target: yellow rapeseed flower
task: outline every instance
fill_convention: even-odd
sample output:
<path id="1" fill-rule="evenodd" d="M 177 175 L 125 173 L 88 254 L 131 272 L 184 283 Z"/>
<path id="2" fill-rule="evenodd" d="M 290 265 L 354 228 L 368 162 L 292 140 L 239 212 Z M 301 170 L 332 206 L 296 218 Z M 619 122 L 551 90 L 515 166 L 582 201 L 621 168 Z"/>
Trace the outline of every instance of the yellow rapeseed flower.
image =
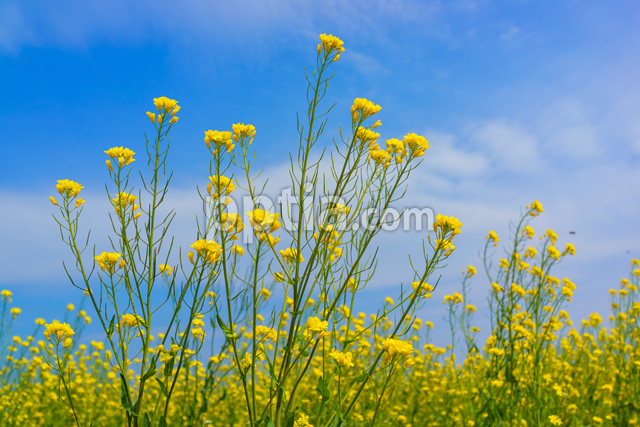
<path id="1" fill-rule="evenodd" d="M 46 324 L 44 334 L 47 340 L 53 343 L 62 343 L 64 347 L 68 347 L 71 343 L 71 338 L 75 333 L 72 329 L 69 324 L 65 323 L 61 323 L 55 320 L 50 324 Z"/>
<path id="2" fill-rule="evenodd" d="M 298 251 L 296 249 L 292 248 L 286 248 L 285 250 L 281 250 L 279 251 L 283 259 L 286 263 L 299 263 L 304 262 L 304 258 L 300 255 L 298 255 Z"/>
<path id="3" fill-rule="evenodd" d="M 215 175 L 209 177 L 210 182 L 207 186 L 207 192 L 216 200 L 223 192 L 228 195 L 235 190 L 235 186 L 232 179 L 221 175 Z"/>
<path id="4" fill-rule="evenodd" d="M 470 265 L 469 264 L 467 271 L 468 277 L 473 277 L 476 273 L 477 275 L 477 270 L 474 266 Z"/>
<path id="5" fill-rule="evenodd" d="M 246 125 L 242 123 L 232 124 L 232 139 L 237 142 L 244 137 L 249 138 L 251 144 L 253 140 L 256 133 L 255 127 L 252 125 Z"/>
<path id="6" fill-rule="evenodd" d="M 162 115 L 171 114 L 172 116 L 176 114 L 181 108 L 177 105 L 178 101 L 162 96 L 163 97 L 154 98 L 153 101 L 157 109 L 162 114 L 159 114 L 159 120 Z"/>
<path id="7" fill-rule="evenodd" d="M 12 302 L 11 296 L 13 295 L 11 291 L 6 289 L 1 291 L 0 292 L 0 300 L 5 300 L 5 298 L 8 302 Z"/>
<path id="8" fill-rule="evenodd" d="M 229 154 L 235 147 L 234 140 L 232 137 L 232 132 L 226 131 L 209 130 L 205 132 L 205 138 L 204 138 L 206 146 L 210 149 L 212 144 L 215 146 L 215 150 L 214 154 L 223 146 Z"/>
<path id="9" fill-rule="evenodd" d="M 159 267 L 158 268 L 160 272 L 160 273 L 164 273 L 168 276 L 170 276 L 172 274 L 173 270 L 171 266 L 170 265 L 161 264 L 157 266 Z"/>
<path id="10" fill-rule="evenodd" d="M 370 150 L 369 154 L 369 158 L 374 161 L 375 165 L 380 165 L 384 168 L 387 168 L 390 164 L 391 159 L 391 155 L 385 150 L 381 149 L 374 150 Z"/>
<path id="11" fill-rule="evenodd" d="M 556 260 L 559 260 L 561 256 L 561 254 L 559 250 L 554 246 L 549 246 L 547 250 L 550 257 Z"/>
<path id="12" fill-rule="evenodd" d="M 123 192 L 120 192 L 118 197 L 111 199 L 112 205 L 119 216 L 121 211 L 125 211 L 128 207 L 132 207 L 131 212 L 137 210 L 139 206 L 135 204 L 136 199 L 137 201 L 137 196 Z"/>
<path id="13" fill-rule="evenodd" d="M 500 242 L 498 234 L 495 231 L 491 230 L 490 230 L 488 235 L 484 237 L 486 238 L 484 239 L 489 239 L 495 243 Z"/>
<path id="14" fill-rule="evenodd" d="M 443 234 L 446 234 L 447 232 L 451 232 L 451 235 L 454 236 L 460 233 L 460 229 L 463 224 L 456 218 L 452 216 L 445 216 L 437 213 L 436 220 L 433 225 L 434 231 L 442 230 Z"/>
<path id="15" fill-rule="evenodd" d="M 563 424 L 561 418 L 555 415 L 549 415 L 548 420 L 549 418 L 549 421 L 552 425 L 559 426 Z"/>
<path id="16" fill-rule="evenodd" d="M 536 216 L 544 212 L 544 210 L 542 204 L 537 200 L 535 200 L 531 205 L 526 207 L 526 209 L 530 209 L 530 215 L 532 216 Z"/>
<path id="17" fill-rule="evenodd" d="M 355 136 L 356 140 L 360 141 L 361 145 L 367 144 L 369 147 L 373 147 L 376 142 L 377 138 L 379 138 L 380 134 L 372 130 L 366 128 L 360 127 L 356 132 Z"/>
<path id="18" fill-rule="evenodd" d="M 400 355 L 404 357 L 408 357 L 412 354 L 413 350 L 412 344 L 408 341 L 404 341 L 397 339 L 392 338 L 388 338 L 383 341 L 383 349 L 387 352 L 389 357 L 392 357 L 396 355 Z"/>
<path id="19" fill-rule="evenodd" d="M 337 37 L 331 35 L 321 34 L 319 37 L 322 44 L 318 44 L 318 55 L 323 49 L 327 54 L 336 53 L 333 61 L 337 61 L 341 53 L 345 50 L 343 46 L 344 42 Z"/>
<path id="20" fill-rule="evenodd" d="M 565 254 L 571 255 L 575 255 L 575 248 L 573 244 L 567 243 L 565 247 L 565 252 L 564 250 L 563 255 L 567 255 Z"/>
<path id="21" fill-rule="evenodd" d="M 354 366 L 353 359 L 353 354 L 350 352 L 343 352 L 335 350 L 331 352 L 330 351 L 329 356 L 333 358 L 337 366 L 340 367 L 350 368 Z"/>
<path id="22" fill-rule="evenodd" d="M 143 321 L 143 319 L 139 316 L 132 314 L 122 314 L 121 317 L 120 323 L 122 326 L 126 326 L 132 328 L 142 325 Z"/>
<path id="23" fill-rule="evenodd" d="M 525 226 L 522 233 L 523 237 L 526 236 L 530 239 L 532 239 L 535 235 L 535 233 L 532 227 L 530 226 Z"/>
<path id="24" fill-rule="evenodd" d="M 62 195 L 68 198 L 75 198 L 79 193 L 83 187 L 79 183 L 66 179 L 62 180 L 58 180 L 56 186 L 57 191 Z"/>
<path id="25" fill-rule="evenodd" d="M 386 140 L 386 151 L 391 155 L 396 155 L 395 159 L 397 163 L 402 163 L 403 159 L 407 154 L 407 151 L 404 143 L 398 139 L 394 138 Z"/>
<path id="26" fill-rule="evenodd" d="M 122 268 L 124 265 L 124 260 L 122 260 L 118 263 L 122 255 L 118 253 L 112 253 L 102 252 L 101 254 L 95 257 L 95 259 L 98 263 L 103 272 L 113 273 L 117 267 Z"/>
<path id="27" fill-rule="evenodd" d="M 324 334 L 328 327 L 328 322 L 320 320 L 318 317 L 310 317 L 306 324 L 306 330 L 314 334 L 318 333 L 319 334 Z"/>
<path id="28" fill-rule="evenodd" d="M 222 247 L 218 243 L 213 240 L 200 239 L 192 244 L 191 247 L 195 250 L 197 254 L 205 259 L 205 262 L 212 264 L 219 260 L 221 256 L 222 252 Z"/>
<path id="29" fill-rule="evenodd" d="M 423 156 L 425 151 L 429 148 L 429 141 L 422 136 L 418 135 L 414 133 L 409 133 L 403 138 L 403 143 L 411 152 L 414 157 L 419 157 Z"/>
<path id="30" fill-rule="evenodd" d="M 134 161 L 133 156 L 136 153 L 127 148 L 121 147 L 114 147 L 104 152 L 112 159 L 117 159 L 119 167 L 121 168 L 124 166 L 128 165 Z M 110 163 L 107 165 L 110 166 Z"/>
<path id="31" fill-rule="evenodd" d="M 293 427 L 313 427 L 313 425 L 309 423 L 309 418 L 307 415 L 301 414 L 294 422 Z"/>
<path id="32" fill-rule="evenodd" d="M 251 226 L 257 232 L 255 233 L 266 231 L 268 230 L 269 234 L 275 231 L 282 225 L 279 221 L 279 213 L 271 213 L 267 211 L 260 209 L 255 209 L 247 212 L 250 222 Z"/>
<path id="33" fill-rule="evenodd" d="M 351 113 L 352 119 L 355 124 L 359 119 L 364 120 L 376 114 L 381 110 L 380 106 L 364 98 L 356 98 L 351 108 Z"/>
<path id="34" fill-rule="evenodd" d="M 268 339 L 272 342 L 275 342 L 277 339 L 277 331 L 274 329 L 263 325 L 260 325 L 256 326 L 256 334 L 260 337 L 264 337 Z"/>

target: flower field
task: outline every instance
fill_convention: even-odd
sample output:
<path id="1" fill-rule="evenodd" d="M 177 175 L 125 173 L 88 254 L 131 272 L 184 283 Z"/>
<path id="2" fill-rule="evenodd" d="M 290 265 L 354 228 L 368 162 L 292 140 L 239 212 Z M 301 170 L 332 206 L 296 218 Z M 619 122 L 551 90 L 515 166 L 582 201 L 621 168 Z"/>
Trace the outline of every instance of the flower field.
<path id="1" fill-rule="evenodd" d="M 438 283 L 439 272 L 455 249 L 455 237 L 465 229 L 460 219 L 438 214 L 419 254 L 384 303 L 365 314 L 354 309 L 378 269 L 392 268 L 376 255 L 377 241 L 390 207 L 399 200 L 430 146 L 425 137 L 409 132 L 403 137 L 380 140 L 379 104 L 357 97 L 347 115 L 350 125 L 332 147 L 330 171 L 324 176 L 316 153 L 326 125 L 325 95 L 345 47 L 338 37 L 321 34 L 314 73 L 306 73 L 308 110 L 298 119 L 299 151 L 290 156 L 290 178 L 299 209 L 268 210 L 260 203 L 265 181 L 253 164 L 262 148 L 254 126 L 237 122 L 228 131 L 206 130 L 202 147 L 210 164 L 197 191 L 204 203 L 190 248 L 176 248 L 171 231 L 174 214 L 162 206 L 170 187 L 171 129 L 179 124 L 179 102 L 166 97 L 154 98 L 144 156 L 122 146 L 105 150 L 111 230 L 109 247 L 94 247 L 84 229 L 82 184 L 66 178 L 58 181 L 51 199 L 55 219 L 74 262 L 65 264 L 70 289 L 83 296 L 81 307 L 67 306 L 67 322 L 37 318 L 31 336 L 14 336 L 11 325 L 21 312 L 9 288 L 0 292 L 0 426 L 234 426 L 269 427 L 414 426 L 634 426 L 640 416 L 640 297 L 640 261 L 634 259 L 622 280 L 609 291 L 612 312 L 574 321 L 566 310 L 578 288 L 569 278 L 555 277 L 554 268 L 577 250 L 569 242 L 562 247 L 554 230 L 536 231 L 535 218 L 545 212 L 538 200 L 526 206 L 507 237 L 488 231 L 485 241 L 483 266 L 466 268 L 459 289 L 446 289 Z M 448 321 L 423 320 L 417 313 L 432 303 L 448 307 Z M 468 300 L 470 283 L 486 287 L 489 299 L 480 306 Z M 439 348 L 430 340 L 434 329 L 451 331 L 451 345 Z M 233 212 L 231 198 L 241 193 L 252 201 L 246 212 Z M 83 340 L 83 332 L 90 323 L 102 327 L 103 340 Z M 488 339 L 481 339 L 475 316 L 489 313 Z M 312 215 L 305 207 L 320 196 L 328 202 L 320 215 Z M 353 227 L 364 214 L 368 227 Z"/>

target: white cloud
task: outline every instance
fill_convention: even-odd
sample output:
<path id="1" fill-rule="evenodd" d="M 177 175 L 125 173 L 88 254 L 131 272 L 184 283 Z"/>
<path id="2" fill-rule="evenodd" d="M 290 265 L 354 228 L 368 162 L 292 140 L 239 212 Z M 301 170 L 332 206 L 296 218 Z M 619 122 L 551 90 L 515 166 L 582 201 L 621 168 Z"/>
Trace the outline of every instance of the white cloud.
<path id="1" fill-rule="evenodd" d="M 425 167 L 429 169 L 427 170 L 458 178 L 479 176 L 487 171 L 489 164 L 488 159 L 483 154 L 476 151 L 466 150 L 456 146 L 457 139 L 454 135 L 428 131 L 424 134 L 429 135 L 430 147 L 428 154 L 425 158 Z"/>
<path id="2" fill-rule="evenodd" d="M 590 119 L 588 110 L 583 104 L 574 99 L 565 98 L 554 102 L 543 111 L 540 118 L 540 139 L 545 149 L 559 159 L 566 159 L 582 161 L 595 158 L 602 154 L 600 138 L 594 125 L 594 120 Z"/>
<path id="3" fill-rule="evenodd" d="M 519 124 L 503 119 L 496 119 L 490 121 L 472 125 L 468 138 L 474 148 L 486 152 L 492 161 L 492 167 L 498 167 L 507 171 L 522 172 L 533 172 L 545 167 L 538 151 L 539 143 L 538 139 Z"/>
<path id="4" fill-rule="evenodd" d="M 229 43 L 268 47 L 266 33 L 271 44 L 280 33 L 286 33 L 291 44 L 291 33 L 311 38 L 317 38 L 314 28 L 319 22 L 330 22 L 332 28 L 341 27 L 345 33 L 357 33 L 370 39 L 387 39 L 379 25 L 380 19 L 402 22 L 435 22 L 440 12 L 439 2 L 425 2 L 417 1 L 403 2 L 384 0 L 369 1 L 366 5 L 367 13 L 362 13 L 362 7 L 348 2 L 330 1 L 322 3 L 290 0 L 213 2 L 194 0 L 182 1 L 178 7 L 175 2 L 159 0 L 131 2 L 120 0 L 98 0 L 90 2 L 79 2 L 64 0 L 54 3 L 43 1 L 8 1 L 0 10 L 0 48 L 6 52 L 15 53 L 25 46 L 85 47 L 93 43 L 116 42 L 123 44 L 157 41 L 184 44 L 185 41 L 204 40 L 210 43 Z"/>

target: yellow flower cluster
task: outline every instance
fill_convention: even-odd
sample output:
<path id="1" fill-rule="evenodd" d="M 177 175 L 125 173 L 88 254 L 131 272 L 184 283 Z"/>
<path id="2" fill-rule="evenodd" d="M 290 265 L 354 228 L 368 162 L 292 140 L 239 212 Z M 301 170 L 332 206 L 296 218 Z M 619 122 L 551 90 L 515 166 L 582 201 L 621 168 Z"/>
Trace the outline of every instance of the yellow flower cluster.
<path id="1" fill-rule="evenodd" d="M 83 187 L 79 183 L 66 179 L 62 180 L 58 180 L 56 186 L 58 193 L 68 198 L 76 198 Z"/>
<path id="2" fill-rule="evenodd" d="M 238 240 L 239 238 L 237 235 L 244 230 L 244 225 L 242 219 L 240 215 L 236 213 L 223 213 L 220 218 L 220 225 L 222 230 L 228 233 L 228 240 Z M 244 250 L 241 251 L 244 253 Z M 236 251 L 239 249 L 235 249 Z M 242 249 L 241 247 L 238 248 Z"/>
<path id="3" fill-rule="evenodd" d="M 45 325 L 45 329 L 44 334 L 47 340 L 53 343 L 62 343 L 64 347 L 68 347 L 73 343 L 71 338 L 75 333 L 69 324 L 65 323 L 61 323 L 57 321 L 53 321 L 52 323 Z"/>
<path id="4" fill-rule="evenodd" d="M 376 144 L 376 140 L 380 137 L 380 134 L 368 128 L 361 127 L 356 130 L 356 138 L 362 145 L 367 144 L 370 149 L 379 149 Z M 377 148 L 371 148 L 375 146 Z"/>
<path id="5" fill-rule="evenodd" d="M 118 163 L 118 167 L 122 168 L 123 167 L 128 165 L 134 161 L 133 157 L 136 153 L 131 150 L 124 147 L 114 147 L 104 152 L 112 159 L 117 159 Z M 114 170 L 110 161 L 111 160 L 107 160 L 106 163 L 109 170 Z"/>
<path id="6" fill-rule="evenodd" d="M 269 340 L 273 343 L 277 340 L 277 331 L 274 329 L 263 325 L 259 325 L 257 326 L 256 327 L 256 333 L 259 337 L 263 337 Z"/>
<path id="7" fill-rule="evenodd" d="M 143 325 L 143 320 L 140 316 L 132 314 L 122 314 L 121 317 L 120 323 L 122 326 L 126 326 L 130 328 L 135 328 L 139 326 Z"/>
<path id="8" fill-rule="evenodd" d="M 233 141 L 237 142 L 244 138 L 249 138 L 249 146 L 253 141 L 254 137 L 256 133 L 255 127 L 252 125 L 246 125 L 242 123 L 232 124 L 232 137 Z"/>
<path id="9" fill-rule="evenodd" d="M 286 248 L 285 250 L 281 250 L 279 251 L 285 262 L 291 264 L 304 262 L 304 258 L 300 255 L 298 255 L 298 251 L 296 249 L 292 248 Z"/>
<path id="10" fill-rule="evenodd" d="M 376 114 L 381 110 L 381 106 L 377 105 L 374 103 L 364 98 L 356 98 L 351 108 L 351 112 L 352 120 L 354 123 L 360 120 L 365 120 L 370 117 Z"/>
<path id="11" fill-rule="evenodd" d="M 432 296 L 431 292 L 434 290 L 433 286 L 427 283 L 420 282 L 416 281 L 417 282 L 412 282 L 412 287 L 414 291 L 418 293 L 418 295 L 422 298 L 431 298 Z"/>
<path id="12" fill-rule="evenodd" d="M 544 210 L 542 204 L 537 200 L 535 200 L 532 204 L 527 206 L 526 209 L 530 210 L 530 215 L 532 216 L 536 216 L 544 212 Z"/>
<path id="13" fill-rule="evenodd" d="M 232 179 L 224 176 L 215 175 L 208 177 L 210 181 L 207 186 L 207 193 L 216 199 L 223 193 L 227 195 L 236 189 Z"/>
<path id="14" fill-rule="evenodd" d="M 320 320 L 318 317 L 310 317 L 306 324 L 306 330 L 312 334 L 324 334 L 328 327 L 328 322 Z"/>
<path id="15" fill-rule="evenodd" d="M 203 257 L 205 262 L 211 264 L 217 262 L 220 258 L 222 254 L 222 246 L 213 240 L 201 239 L 192 244 L 191 246 L 196 252 L 198 256 Z M 189 258 L 193 264 L 193 253 L 189 251 Z"/>
<path id="16" fill-rule="evenodd" d="M 405 143 L 395 138 L 386 140 L 386 150 L 390 156 L 395 156 L 396 163 L 401 163 L 408 153 Z"/>
<path id="17" fill-rule="evenodd" d="M 233 143 L 234 139 L 232 137 L 232 132 L 226 131 L 209 130 L 205 132 L 205 138 L 204 138 L 207 148 L 211 149 L 213 142 L 214 150 L 214 154 L 222 147 L 224 147 L 228 154 L 229 153 L 234 150 L 235 144 Z"/>
<path id="18" fill-rule="evenodd" d="M 487 236 L 485 236 L 485 239 L 487 239 L 491 240 L 494 244 L 494 246 L 497 246 L 497 243 L 500 242 L 499 236 L 498 235 L 495 231 L 491 230 Z"/>
<path id="19" fill-rule="evenodd" d="M 247 212 L 250 222 L 252 229 L 253 227 L 256 233 L 268 231 L 270 233 L 271 233 L 279 229 L 282 225 L 279 221 L 279 213 L 271 213 L 262 209 L 256 209 Z"/>
<path id="20" fill-rule="evenodd" d="M 164 273 L 168 276 L 169 276 L 173 273 L 173 269 L 170 265 L 160 264 L 158 266 L 160 273 Z"/>
<path id="21" fill-rule="evenodd" d="M 134 212 L 140 207 L 135 203 L 137 199 L 137 196 L 123 192 L 119 193 L 118 197 L 112 199 L 112 203 L 114 207 L 116 214 L 120 215 L 121 211 L 125 213 L 128 207 L 132 207 L 131 212 Z M 142 214 L 139 212 L 133 217 L 136 218 Z"/>
<path id="22" fill-rule="evenodd" d="M 339 203 L 338 203 L 333 206 L 329 208 L 327 208 L 327 213 L 330 215 L 340 216 L 349 214 L 350 212 L 350 208 Z"/>
<path id="23" fill-rule="evenodd" d="M 350 352 L 343 352 L 335 350 L 328 354 L 334 361 L 338 367 L 349 368 L 354 367 L 353 358 L 353 354 Z"/>
<path id="24" fill-rule="evenodd" d="M 379 148 L 370 150 L 369 155 L 371 160 L 373 160 L 375 164 L 384 167 L 382 168 L 386 168 L 390 165 L 391 159 L 391 155 L 385 150 Z"/>
<path id="25" fill-rule="evenodd" d="M 5 300 L 9 303 L 13 302 L 12 301 L 11 296 L 13 295 L 11 291 L 6 289 L 1 291 L 0 292 L 0 300 Z"/>
<path id="26" fill-rule="evenodd" d="M 439 228 L 444 235 L 450 232 L 452 236 L 454 236 L 460 233 L 460 229 L 463 224 L 456 218 L 452 216 L 445 216 L 440 214 L 436 214 L 436 219 L 433 225 L 434 231 L 438 232 Z"/>
<path id="27" fill-rule="evenodd" d="M 172 117 L 169 123 L 170 125 L 178 121 L 179 118 L 174 115 L 180 110 L 181 106 L 177 106 L 178 101 L 164 97 L 160 97 L 158 98 L 154 98 L 153 101 L 156 107 L 159 112 L 157 115 L 157 123 L 162 124 L 167 114 L 168 114 Z M 156 114 L 147 111 L 147 115 L 152 123 L 156 124 Z"/>
<path id="28" fill-rule="evenodd" d="M 393 338 L 388 338 L 383 341 L 382 345 L 385 352 L 386 351 L 389 357 L 392 357 L 396 355 L 399 355 L 403 357 L 409 357 L 413 352 L 413 347 L 410 342 L 397 339 Z"/>
<path id="29" fill-rule="evenodd" d="M 121 254 L 115 253 L 102 252 L 101 254 L 95 257 L 95 259 L 98 263 L 103 272 L 113 273 L 116 268 L 122 268 L 127 264 L 123 258 L 121 261 Z"/>
<path id="30" fill-rule="evenodd" d="M 322 44 L 318 44 L 317 50 L 319 55 L 322 50 L 323 50 L 328 54 L 336 53 L 333 61 L 337 61 L 341 53 L 345 50 L 343 46 L 343 41 L 336 37 L 332 35 L 321 34 L 319 37 Z"/>
<path id="31" fill-rule="evenodd" d="M 410 133 L 404 136 L 403 143 L 410 151 L 410 154 L 415 157 L 419 157 L 423 156 L 425 151 L 429 148 L 429 142 L 422 136 L 418 135 L 414 133 Z"/>
<path id="32" fill-rule="evenodd" d="M 463 302 L 463 298 L 461 294 L 457 292 L 456 292 L 452 295 L 445 295 L 443 301 L 443 303 L 447 303 L 456 304 L 461 303 Z"/>

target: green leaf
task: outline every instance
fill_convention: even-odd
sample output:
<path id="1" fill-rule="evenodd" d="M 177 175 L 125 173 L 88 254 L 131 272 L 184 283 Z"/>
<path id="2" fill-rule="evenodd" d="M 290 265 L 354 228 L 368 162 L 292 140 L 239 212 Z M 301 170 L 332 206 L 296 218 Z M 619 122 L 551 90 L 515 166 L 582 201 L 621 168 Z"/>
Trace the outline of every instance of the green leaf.
<path id="1" fill-rule="evenodd" d="M 159 427 L 168 427 L 167 422 L 164 416 L 162 414 L 159 421 Z"/>
<path id="2" fill-rule="evenodd" d="M 271 380 L 278 386 L 280 386 L 280 385 L 276 376 L 274 366 L 270 359 L 267 356 L 267 360 L 269 367 L 269 372 Z"/>
<path id="3" fill-rule="evenodd" d="M 167 393 L 165 384 L 158 378 L 155 378 L 158 383 L 160 386 L 162 392 L 165 397 L 167 397 Z"/>
<path id="4" fill-rule="evenodd" d="M 265 419 L 264 426 L 265 427 L 275 427 L 274 423 L 273 422 L 268 415 Z"/>
<path id="5" fill-rule="evenodd" d="M 135 417 L 139 417 L 138 416 L 133 410 L 129 402 L 129 397 L 127 391 L 126 385 L 126 381 L 124 376 L 121 372 L 120 374 L 121 382 L 121 402 L 124 409 L 128 412 Z"/>
<path id="6" fill-rule="evenodd" d="M 325 381 L 324 380 L 322 376 L 318 378 L 318 384 L 316 389 L 321 397 L 323 402 L 330 400 L 330 392 Z"/>
<path id="7" fill-rule="evenodd" d="M 110 337 L 113 333 L 115 326 L 115 322 L 114 324 L 115 319 L 115 315 L 114 314 L 109 322 L 109 327 L 107 332 L 107 336 Z"/>
<path id="8" fill-rule="evenodd" d="M 167 377 L 171 376 L 174 365 L 175 360 L 175 356 L 172 356 L 169 360 L 169 361 L 165 363 L 164 370 L 164 376 Z"/>
<path id="9" fill-rule="evenodd" d="M 228 327 L 227 327 L 222 319 L 218 313 L 217 318 L 217 320 L 218 324 L 223 332 L 226 334 L 230 332 Z"/>
<path id="10" fill-rule="evenodd" d="M 147 412 L 145 412 L 144 422 L 143 423 L 143 427 L 151 427 L 151 421 Z"/>
<path id="11" fill-rule="evenodd" d="M 147 372 L 142 376 L 141 381 L 145 381 L 151 377 L 157 372 L 156 369 L 156 361 L 154 358 L 151 363 Z"/>
<path id="12" fill-rule="evenodd" d="M 357 376 L 354 380 L 359 383 L 360 382 L 364 381 L 368 376 L 368 372 L 367 374 L 366 372 L 362 374 Z"/>
<path id="13" fill-rule="evenodd" d="M 292 427 L 294 426 L 294 422 L 295 412 L 293 411 L 286 414 L 284 421 L 284 426 L 287 427 Z"/>

